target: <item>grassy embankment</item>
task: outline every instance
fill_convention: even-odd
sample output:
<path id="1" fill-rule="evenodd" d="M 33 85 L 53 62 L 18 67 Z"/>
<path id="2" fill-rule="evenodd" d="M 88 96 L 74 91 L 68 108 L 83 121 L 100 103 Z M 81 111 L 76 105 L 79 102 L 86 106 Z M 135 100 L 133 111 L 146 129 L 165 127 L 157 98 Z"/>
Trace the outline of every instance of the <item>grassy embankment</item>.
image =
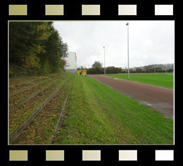
<path id="1" fill-rule="evenodd" d="M 159 73 L 139 74 L 130 73 L 130 81 L 138 82 L 148 84 L 162 87 L 166 88 L 173 89 L 173 74 L 171 73 Z M 123 79 L 127 80 L 128 78 L 127 74 L 108 74 L 105 76 L 112 77 L 122 79 Z"/>
<path id="2" fill-rule="evenodd" d="M 20 84 L 19 86 L 13 86 L 13 89 L 10 88 L 9 99 L 9 103 L 10 109 L 14 104 L 14 108 L 11 110 L 9 110 L 9 133 L 10 135 L 39 107 L 45 100 L 48 97 L 59 87 L 60 87 L 63 82 L 70 76 L 70 73 L 64 73 L 59 75 L 55 76 L 55 74 L 49 75 L 47 79 L 48 82 L 44 83 L 39 82 L 39 84 L 33 80 L 34 81 L 25 82 L 25 85 L 23 86 L 24 81 L 22 82 L 21 80 L 27 80 L 28 76 L 24 79 L 24 77 L 19 78 L 19 82 L 18 79 L 12 79 L 9 80 L 11 85 L 16 85 L 11 83 L 16 81 L 17 85 Z M 22 101 L 28 99 L 26 98 L 30 98 L 25 103 L 21 104 Z M 34 78 L 36 80 L 40 77 L 38 76 Z M 15 95 L 11 95 L 12 90 L 14 90 L 13 93 Z M 32 84 L 37 86 L 32 88 Z M 42 82 L 45 82 L 45 80 L 42 80 Z M 30 84 L 31 82 L 31 87 L 29 88 Z M 23 89 L 19 90 L 19 87 Z"/>
<path id="3" fill-rule="evenodd" d="M 63 107 L 65 100 L 66 97 L 69 92 L 70 87 L 73 81 L 74 77 L 72 76 L 68 81 L 67 83 L 63 85 L 63 86 L 58 92 L 52 99 L 37 116 L 37 117 L 33 119 L 29 126 L 24 130 L 20 137 L 16 140 L 15 144 L 49 144 L 52 142 L 50 141 L 55 130 L 56 125 Z"/>
<path id="4" fill-rule="evenodd" d="M 62 122 L 61 127 L 55 138 L 54 143 L 57 144 L 173 144 L 173 121 L 152 110 L 132 99 L 116 91 L 93 79 L 89 77 L 83 77 L 77 75 L 74 81 L 72 90 L 70 93 L 69 100 L 67 104 L 66 114 Z"/>

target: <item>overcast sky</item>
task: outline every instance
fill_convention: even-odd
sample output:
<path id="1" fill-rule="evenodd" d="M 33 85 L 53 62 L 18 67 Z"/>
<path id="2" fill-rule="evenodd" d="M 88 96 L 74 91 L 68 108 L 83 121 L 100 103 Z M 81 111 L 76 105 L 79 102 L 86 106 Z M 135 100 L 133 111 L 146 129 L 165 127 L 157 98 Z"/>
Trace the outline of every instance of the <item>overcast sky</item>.
<path id="1" fill-rule="evenodd" d="M 127 21 L 56 21 L 53 25 L 58 31 L 62 39 L 69 47 L 69 51 L 76 52 L 77 58 L 77 67 L 83 66 L 84 67 L 91 67 L 95 61 L 99 61 L 104 65 L 104 50 L 103 46 L 105 46 L 105 66 L 112 66 L 125 68 L 127 65 L 127 27 L 126 25 Z M 135 67 L 147 65 L 151 64 L 155 64 L 174 63 L 174 21 L 129 21 L 129 51 L 130 67 Z"/>

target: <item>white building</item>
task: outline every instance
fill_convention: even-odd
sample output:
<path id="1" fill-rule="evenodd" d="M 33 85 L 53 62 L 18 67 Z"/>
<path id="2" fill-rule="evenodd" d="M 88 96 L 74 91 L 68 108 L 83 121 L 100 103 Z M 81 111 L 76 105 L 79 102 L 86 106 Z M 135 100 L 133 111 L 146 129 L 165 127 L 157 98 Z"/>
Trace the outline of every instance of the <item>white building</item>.
<path id="1" fill-rule="evenodd" d="M 74 52 L 68 52 L 68 57 L 63 58 L 66 60 L 65 71 L 73 73 L 77 73 L 77 60 L 76 53 Z"/>

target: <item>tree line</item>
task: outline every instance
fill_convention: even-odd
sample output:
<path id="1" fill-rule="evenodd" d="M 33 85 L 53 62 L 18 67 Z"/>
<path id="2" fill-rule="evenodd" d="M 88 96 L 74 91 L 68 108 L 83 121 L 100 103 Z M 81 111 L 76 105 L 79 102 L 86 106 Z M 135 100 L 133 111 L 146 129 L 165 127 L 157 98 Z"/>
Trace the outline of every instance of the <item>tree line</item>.
<path id="1" fill-rule="evenodd" d="M 152 67 L 151 66 L 151 65 L 147 66 L 142 69 L 143 68 L 136 68 L 136 70 L 130 70 L 131 73 L 153 73 L 157 72 L 160 73 L 169 72 L 173 72 L 173 68 L 165 69 L 167 70 L 160 68 L 162 67 L 154 67 L 156 68 Z"/>
<path id="2" fill-rule="evenodd" d="M 104 74 L 104 67 L 102 67 L 102 65 L 99 61 L 95 61 L 92 66 L 91 68 L 88 68 L 81 66 L 77 69 L 80 70 L 87 70 L 87 74 Z M 143 69 L 139 67 L 134 70 L 135 69 L 130 69 L 130 73 L 147 73 L 162 72 L 166 72 L 161 67 L 152 67 L 152 65 L 148 65 L 150 66 L 143 67 L 145 68 Z M 128 69 L 123 69 L 119 67 L 109 66 L 105 68 L 106 74 L 112 74 L 123 73 L 127 73 L 128 71 Z M 168 69 L 166 71 L 167 72 L 173 72 L 173 68 L 170 68 Z"/>
<path id="3" fill-rule="evenodd" d="M 103 68 L 101 63 L 99 61 L 95 61 L 92 66 L 92 68 L 87 68 L 89 69 L 82 67 L 82 66 L 77 69 L 80 70 L 78 69 L 82 70 L 87 70 L 87 74 L 104 74 L 104 68 Z M 107 74 L 113 74 L 122 73 L 122 68 L 114 67 L 115 66 L 110 66 L 105 68 Z"/>
<path id="4" fill-rule="evenodd" d="M 60 38 L 58 31 L 54 27 L 52 22 L 10 22 L 9 25 L 9 75 L 13 75 L 17 72 L 24 72 L 24 74 L 45 74 L 60 71 L 64 69 L 65 61 L 60 59 L 67 56 L 67 52 L 68 48 L 67 44 L 63 42 L 61 36 Z"/>

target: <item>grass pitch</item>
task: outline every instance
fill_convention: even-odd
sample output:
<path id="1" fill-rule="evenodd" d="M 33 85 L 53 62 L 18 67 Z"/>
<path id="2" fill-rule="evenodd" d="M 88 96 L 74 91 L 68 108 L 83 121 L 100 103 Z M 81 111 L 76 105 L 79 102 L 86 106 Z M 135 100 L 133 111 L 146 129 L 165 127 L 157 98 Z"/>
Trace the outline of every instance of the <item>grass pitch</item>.
<path id="1" fill-rule="evenodd" d="M 55 138 L 54 144 L 173 144 L 173 120 L 168 119 L 156 112 L 145 106 L 140 104 L 136 101 L 112 89 L 90 77 L 83 77 L 76 74 L 72 90 L 70 94 L 65 116 L 62 122 L 61 127 Z"/>
<path id="2" fill-rule="evenodd" d="M 137 73 L 130 73 L 130 81 L 132 81 L 142 83 L 153 85 L 166 88 L 173 89 L 173 74 L 169 73 L 147 73 L 149 74 L 145 73 L 141 74 Z M 105 76 L 112 77 L 122 79 L 128 80 L 126 79 L 128 79 L 128 74 L 126 73 L 124 74 L 108 74 Z"/>
<path id="3" fill-rule="evenodd" d="M 61 120 L 61 124 L 59 130 L 55 135 L 53 143 L 56 144 L 116 144 L 120 145 L 123 144 L 162 144 L 173 145 L 173 120 L 165 118 L 164 116 L 154 111 L 149 108 L 103 84 L 90 77 L 86 77 L 74 74 L 72 80 L 68 81 L 58 93 L 44 108 L 38 115 L 22 133 L 15 143 L 18 144 L 50 144 L 50 140 L 54 132 L 57 121 L 62 109 L 63 104 L 65 100 L 66 94 L 70 93 L 66 104 L 66 108 L 64 112 L 64 116 Z M 12 111 L 9 112 L 9 132 L 10 134 L 48 97 L 53 91 L 56 88 L 62 84 L 63 80 L 51 87 L 50 87 L 39 95 L 34 97 L 19 107 L 15 107 Z M 37 84 L 40 80 L 39 76 L 35 76 L 35 81 L 31 81 L 24 85 L 14 86 L 21 83 L 29 81 L 28 77 L 24 78 L 10 79 L 10 94 L 12 93 L 19 92 L 20 88 L 26 89 L 33 84 Z M 36 89 L 32 88 L 25 92 L 17 93 L 17 98 L 22 95 L 29 95 L 35 91 L 39 90 L 42 86 L 36 86 Z M 70 73 L 63 73 L 63 79 L 65 80 Z M 71 84 L 73 79 L 74 81 L 71 91 L 68 91 Z M 53 76 L 51 73 L 46 80 Z"/>

